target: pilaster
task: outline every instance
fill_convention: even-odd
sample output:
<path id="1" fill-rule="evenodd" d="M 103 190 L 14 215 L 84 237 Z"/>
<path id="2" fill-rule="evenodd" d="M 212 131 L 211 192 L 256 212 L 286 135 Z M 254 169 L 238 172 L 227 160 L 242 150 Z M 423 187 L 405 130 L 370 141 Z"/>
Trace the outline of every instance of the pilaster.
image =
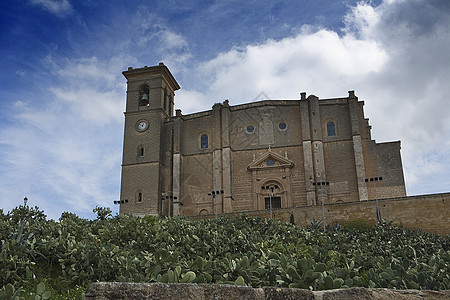
<path id="1" fill-rule="evenodd" d="M 175 198 L 173 206 L 173 216 L 177 215 L 182 214 L 183 197 L 182 190 L 182 163 L 183 157 L 181 153 L 181 128 L 182 124 L 181 111 L 177 112 L 178 116 L 174 118 L 174 122 L 172 134 L 173 134 L 172 149 L 172 187 L 171 195 Z"/>
<path id="2" fill-rule="evenodd" d="M 350 117 L 352 129 L 352 135 L 354 155 L 356 170 L 358 188 L 358 192 L 360 201 L 368 200 L 368 195 L 367 186 L 365 182 L 366 174 L 365 168 L 364 155 L 363 151 L 362 144 L 361 132 L 359 124 L 359 116 L 358 112 L 359 108 L 358 103 L 358 98 L 355 96 L 354 91 L 349 91 L 349 95 L 348 100 L 349 105 Z"/>
<path id="3" fill-rule="evenodd" d="M 320 106 L 318 96 L 310 95 L 306 100 L 308 101 L 309 111 L 310 127 L 311 145 L 313 173 L 312 182 L 322 182 L 326 181 L 326 175 L 324 153 L 322 138 L 322 125 L 320 113 Z M 314 201 L 316 206 L 322 203 L 322 200 L 325 204 L 328 200 L 328 189 L 320 189 L 315 191 L 316 200 Z M 308 184 L 311 185 L 311 182 Z"/>
<path id="4" fill-rule="evenodd" d="M 301 93 L 300 108 L 301 117 L 302 135 L 303 139 L 302 143 L 303 155 L 303 161 L 305 182 L 307 203 L 309 205 L 315 205 L 315 190 L 312 184 L 315 178 L 314 173 L 311 136 L 310 117 L 308 101 L 306 99 L 306 93 Z"/>
<path id="5" fill-rule="evenodd" d="M 229 213 L 233 211 L 232 184 L 232 155 L 230 139 L 230 111 L 229 107 L 228 100 L 225 100 L 221 112 L 222 120 L 221 124 L 222 130 L 221 129 L 222 137 L 222 174 L 223 182 L 222 189 L 224 190 L 223 199 L 223 213 Z"/>
<path id="6" fill-rule="evenodd" d="M 212 181 L 213 190 L 216 191 L 224 190 L 223 185 L 223 179 L 222 152 L 222 113 L 223 107 L 221 103 L 217 103 L 212 107 L 213 123 L 213 135 L 212 139 L 213 159 L 213 176 Z M 223 194 L 218 194 L 215 199 L 216 203 L 216 210 L 217 214 L 223 213 Z"/>
<path id="7" fill-rule="evenodd" d="M 233 212 L 233 208 L 232 187 L 232 181 L 231 158 L 232 154 L 231 149 L 228 147 L 222 149 L 222 154 L 223 176 L 223 188 L 224 192 L 223 197 L 223 213 L 229 213 Z"/>

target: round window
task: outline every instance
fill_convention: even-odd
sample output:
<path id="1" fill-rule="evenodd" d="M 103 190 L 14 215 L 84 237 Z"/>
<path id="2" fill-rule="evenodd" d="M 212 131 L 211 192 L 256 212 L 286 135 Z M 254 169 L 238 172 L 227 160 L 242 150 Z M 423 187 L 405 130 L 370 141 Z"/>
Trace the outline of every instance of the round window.
<path id="1" fill-rule="evenodd" d="M 287 128 L 287 124 L 285 122 L 281 122 L 280 124 L 279 122 L 279 129 L 281 130 L 285 130 Z"/>
<path id="2" fill-rule="evenodd" d="M 254 132 L 254 126 L 252 125 L 248 125 L 246 129 L 247 131 L 247 132 L 251 133 Z"/>
<path id="3" fill-rule="evenodd" d="M 274 164 L 274 160 L 269 160 L 266 162 L 267 166 L 274 166 L 275 162 Z"/>

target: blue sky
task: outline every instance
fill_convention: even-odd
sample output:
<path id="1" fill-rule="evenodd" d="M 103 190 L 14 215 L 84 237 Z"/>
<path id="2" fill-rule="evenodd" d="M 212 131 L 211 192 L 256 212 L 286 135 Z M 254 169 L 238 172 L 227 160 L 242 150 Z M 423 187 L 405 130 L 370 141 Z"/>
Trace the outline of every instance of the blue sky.
<path id="1" fill-rule="evenodd" d="M 176 107 L 187 113 L 210 109 L 214 103 L 229 99 L 231 105 L 249 102 L 262 93 L 273 99 L 297 99 L 302 91 L 324 98 L 346 96 L 348 90 L 355 90 L 360 99 L 365 101 L 365 114 L 373 128 L 372 137 L 378 142 L 401 140 L 403 164 L 408 195 L 450 192 L 450 86 L 449 81 L 450 59 L 450 2 L 446 0 L 415 0 L 355 1 L 351 0 L 247 1 L 115 1 L 26 0 L 22 1 L 2 1 L 0 5 L 0 57 L 2 71 L 0 77 L 0 208 L 8 211 L 28 197 L 30 206 L 38 205 L 51 218 L 57 219 L 66 210 L 87 218 L 93 218 L 92 209 L 97 205 L 110 207 L 117 212 L 112 202 L 119 198 L 123 127 L 126 82 L 121 73 L 129 67 L 151 66 L 163 61 L 170 69 L 182 88 L 175 96 Z"/>

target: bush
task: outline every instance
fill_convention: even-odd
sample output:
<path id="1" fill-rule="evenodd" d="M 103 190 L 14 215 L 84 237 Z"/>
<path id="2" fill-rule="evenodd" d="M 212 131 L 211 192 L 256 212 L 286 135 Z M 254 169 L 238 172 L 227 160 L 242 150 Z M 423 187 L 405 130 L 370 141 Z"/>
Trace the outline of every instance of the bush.
<path id="1" fill-rule="evenodd" d="M 360 219 L 354 219 L 343 224 L 342 226 L 347 229 L 349 230 L 360 231 L 366 231 L 374 227 L 374 224 L 367 221 L 368 220 Z"/>
<path id="2" fill-rule="evenodd" d="M 371 225 L 361 220 L 356 220 L 323 232 L 319 222 L 317 228 L 301 228 L 290 223 L 242 216 L 231 219 L 223 216 L 215 220 L 193 220 L 186 217 L 162 218 L 148 216 L 141 218 L 127 215 L 113 217 L 103 214 L 95 220 L 85 220 L 71 213 L 63 213 L 58 222 L 44 219 L 43 212 L 20 209 L 8 214 L 0 213 L 1 250 L 0 255 L 0 281 L 5 290 L 12 291 L 10 285 L 25 293 L 34 293 L 39 283 L 44 282 L 47 290 L 51 292 L 51 299 L 81 298 L 84 290 L 91 282 L 100 281 L 144 282 L 184 282 L 247 285 L 255 287 L 270 286 L 303 288 L 316 290 L 351 287 L 382 287 L 400 289 L 450 289 L 450 236 L 441 237 L 421 231 L 409 231 L 386 222 Z"/>

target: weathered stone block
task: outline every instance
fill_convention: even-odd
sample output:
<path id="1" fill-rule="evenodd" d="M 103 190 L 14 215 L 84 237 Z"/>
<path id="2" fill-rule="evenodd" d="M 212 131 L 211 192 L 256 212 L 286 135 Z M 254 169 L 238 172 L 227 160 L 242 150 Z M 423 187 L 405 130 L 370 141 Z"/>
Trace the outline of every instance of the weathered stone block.
<path id="1" fill-rule="evenodd" d="M 155 283 L 140 284 L 134 283 L 93 283 L 86 291 L 85 299 L 90 300 L 112 300 L 116 299 L 127 300 L 140 300 L 149 299 L 156 300 L 179 299 L 206 300 L 226 300 L 233 299 L 256 300 L 260 300 L 264 299 L 264 293 L 262 289 L 255 289 L 251 287 L 244 286 L 222 285 L 173 284 Z"/>
<path id="2" fill-rule="evenodd" d="M 275 287 L 263 287 L 264 292 L 265 296 L 264 300 L 314 300 L 316 299 L 313 291 L 302 289 L 277 288 Z"/>
<path id="3" fill-rule="evenodd" d="M 313 291 L 301 289 L 295 289 L 271 287 L 255 288 L 244 286 L 205 284 L 175 284 L 153 283 L 113 283 L 100 282 L 94 283 L 87 289 L 85 296 L 85 300 L 113 300 L 117 299 L 126 300 L 145 300 L 149 299 L 156 300 L 177 299 L 208 300 L 228 300 L 232 299 L 253 300 L 388 300 L 392 299 L 399 300 L 435 300 L 450 299 L 450 291 L 409 290 L 374 289 L 360 288 L 354 288 L 320 291 Z"/>

